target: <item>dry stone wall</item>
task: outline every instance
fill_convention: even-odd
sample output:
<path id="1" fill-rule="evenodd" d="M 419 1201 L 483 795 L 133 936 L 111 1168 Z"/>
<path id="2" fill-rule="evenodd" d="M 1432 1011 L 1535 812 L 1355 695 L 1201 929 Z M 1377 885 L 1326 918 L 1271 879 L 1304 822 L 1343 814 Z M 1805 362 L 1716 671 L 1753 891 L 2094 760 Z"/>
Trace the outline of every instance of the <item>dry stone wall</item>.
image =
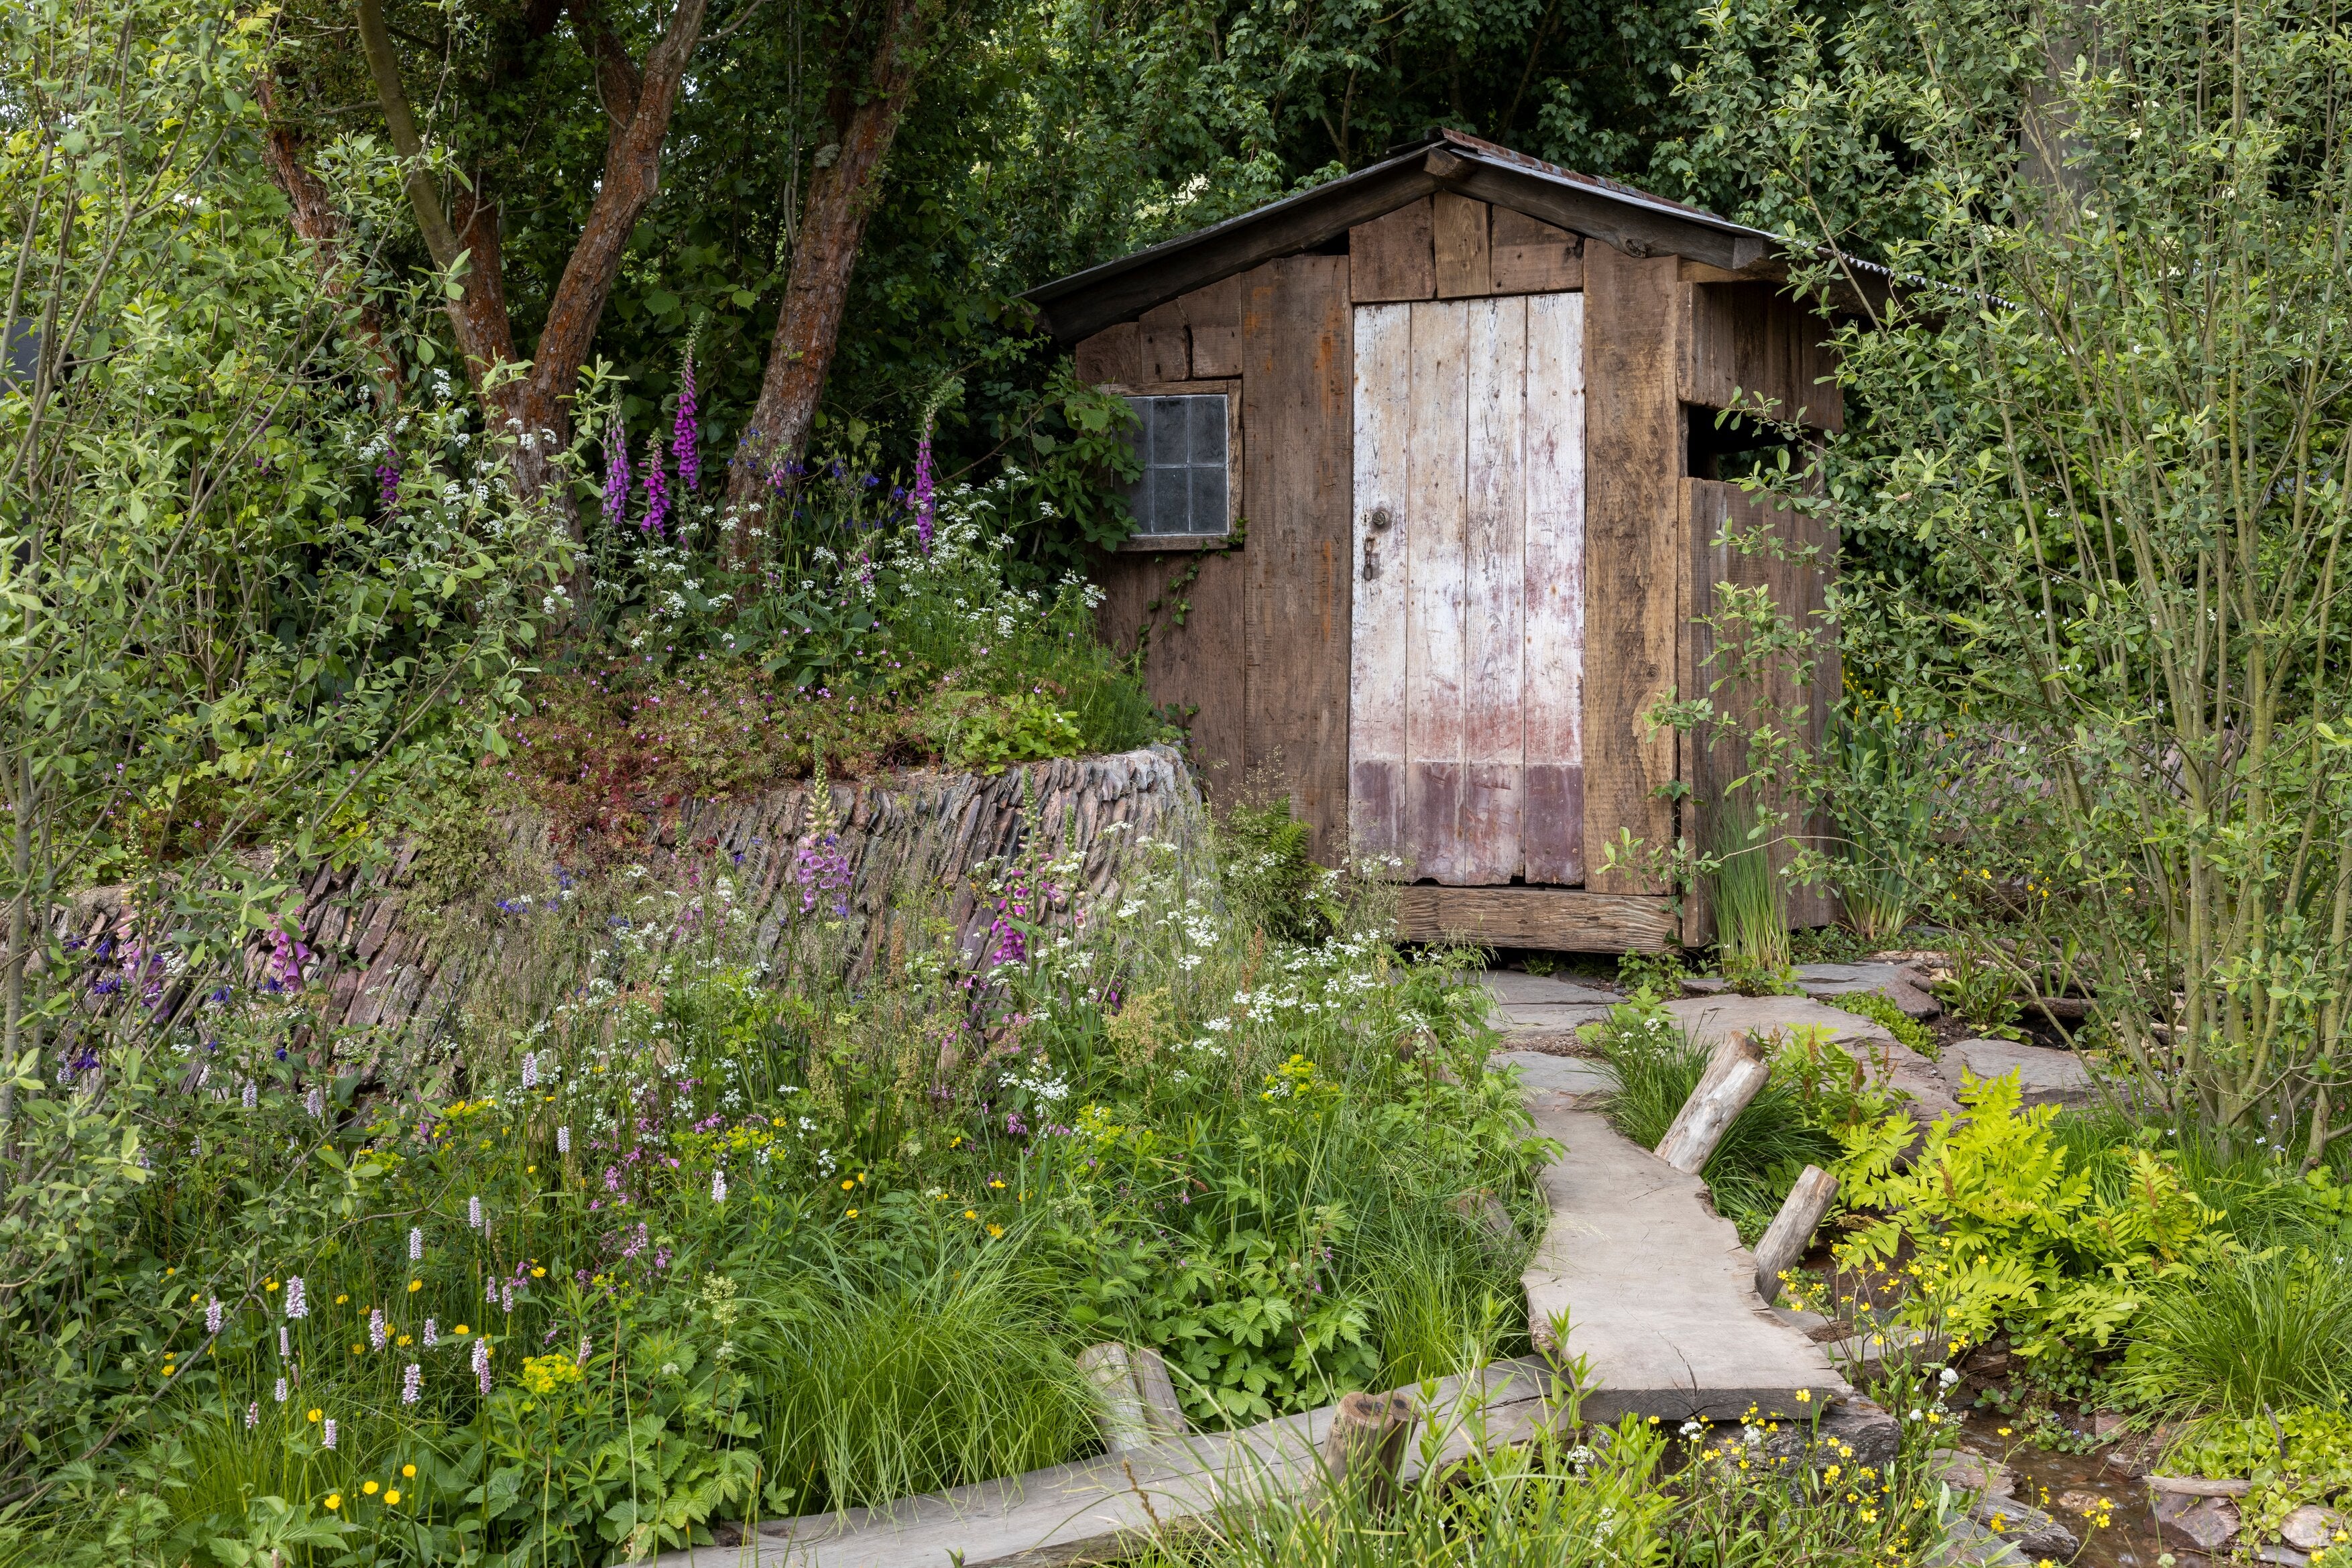
<path id="1" fill-rule="evenodd" d="M 1192 853 L 1203 844 L 1204 816 L 1194 781 L 1176 751 L 1160 746 L 1122 754 L 1061 759 L 1011 768 L 993 777 L 915 770 L 828 785 L 840 891 L 820 891 L 824 916 L 845 904 L 839 948 L 853 972 L 869 967 L 908 920 L 945 915 L 968 952 L 985 936 L 992 912 L 979 902 L 974 868 L 1031 852 L 1032 827 L 1043 834 L 1045 858 L 1076 857 L 1078 878 L 1096 897 L 1115 897 L 1139 841 L 1158 840 Z M 416 885 L 414 846 L 378 873 L 319 872 L 306 886 L 299 926 L 313 956 L 307 975 L 324 1028 L 372 1026 L 419 1044 L 468 1016 L 526 1023 L 579 982 L 615 915 L 572 921 L 551 946 L 547 936 L 562 916 L 537 925 L 525 911 L 544 908 L 544 893 L 487 921 L 412 904 L 436 894 Z M 650 818 L 644 876 L 614 880 L 641 903 L 649 890 L 673 912 L 709 904 L 721 876 L 732 890 L 732 919 L 751 923 L 751 946 L 771 957 L 812 892 L 794 868 L 816 819 L 815 786 L 804 783 L 733 800 L 688 800 Z M 526 812 L 495 823 L 515 884 L 554 890 L 567 875 L 546 821 Z M 649 936 L 658 945 L 689 939 L 694 921 L 667 914 Z"/>

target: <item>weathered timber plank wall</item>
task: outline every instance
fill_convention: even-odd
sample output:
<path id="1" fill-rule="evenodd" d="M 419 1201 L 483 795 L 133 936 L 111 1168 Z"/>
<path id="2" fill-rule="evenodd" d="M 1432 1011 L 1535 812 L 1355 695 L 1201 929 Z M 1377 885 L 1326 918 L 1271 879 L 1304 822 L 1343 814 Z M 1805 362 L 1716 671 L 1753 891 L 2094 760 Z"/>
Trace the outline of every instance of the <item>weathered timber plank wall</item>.
<path id="1" fill-rule="evenodd" d="M 1677 392 L 1684 402 L 1717 410 L 1769 401 L 1778 419 L 1832 433 L 1843 431 L 1843 394 L 1834 379 L 1836 362 L 1825 341 L 1832 327 L 1771 283 L 1681 283 Z"/>
<path id="2" fill-rule="evenodd" d="M 1097 622 L 1107 641 L 1122 649 L 1146 639 L 1145 681 L 1155 700 L 1190 711 L 1190 749 L 1212 799 L 1235 800 L 1254 774 L 1285 786 L 1327 862 L 1348 853 L 1346 777 L 1351 350 L 1347 257 L 1300 256 L 1265 264 L 1086 340 L 1076 350 L 1082 378 L 1127 388 L 1164 381 L 1145 371 L 1175 368 L 1181 350 L 1166 339 L 1181 335 L 1192 382 L 1239 382 L 1241 418 L 1236 483 L 1245 536 L 1231 551 L 1163 552 L 1134 548 L 1098 558 L 1095 578 L 1107 592 Z"/>
<path id="3" fill-rule="evenodd" d="M 1675 837 L 1673 808 L 1657 789 L 1678 777 L 1678 747 L 1672 729 L 1649 730 L 1643 717 L 1656 699 L 1676 682 L 1684 623 L 1684 415 L 1675 389 L 1676 258 L 1633 258 L 1606 245 L 1591 245 L 1584 253 L 1587 416 L 1584 813 L 1586 886 L 1596 893 L 1664 893 L 1664 879 L 1630 866 L 1602 872 L 1605 852 L 1624 831 L 1653 851 L 1670 847 Z"/>
<path id="4" fill-rule="evenodd" d="M 1818 518 L 1772 507 L 1768 497 L 1748 495 L 1734 484 L 1691 478 L 1685 482 L 1694 601 L 1684 687 L 1694 695 L 1711 696 L 1747 727 L 1757 725 L 1764 708 L 1802 712 L 1801 738 L 1816 750 L 1826 741 L 1831 706 L 1843 683 L 1836 635 L 1825 614 L 1837 545 L 1835 533 Z M 1717 612 L 1716 584 L 1727 582 L 1741 588 L 1767 587 L 1781 615 L 1812 637 L 1815 649 L 1811 680 L 1801 687 L 1785 662 L 1764 685 L 1730 681 L 1729 649 L 1718 659 L 1714 629 L 1704 622 Z M 1731 739 L 1703 748 L 1695 736 L 1685 740 L 1685 765 L 1694 794 L 1685 817 L 1698 849 L 1711 848 L 1713 812 L 1726 783 L 1748 772 L 1744 747 Z M 1791 889 L 1787 907 L 1790 922 L 1801 926 L 1829 924 L 1836 910 L 1827 889 Z M 1694 946 L 1714 938 L 1706 891 L 1700 887 L 1685 899 L 1684 941 Z M 1818 550 L 1818 565 L 1766 552 L 1749 553 L 1720 542 L 1727 531 L 1738 536 L 1772 535 L 1787 551 Z M 1792 831 L 1818 841 L 1832 830 L 1825 815 L 1816 814 Z M 1799 847 L 1791 841 L 1775 849 L 1774 864 L 1785 868 Z M 1782 810 L 1783 798 L 1777 792 L 1758 800 L 1764 809 Z"/>
<path id="5" fill-rule="evenodd" d="M 1251 291 L 1243 313 L 1244 423 L 1248 443 L 1243 507 L 1252 534 L 1240 553 L 1244 582 L 1244 767 L 1266 770 L 1287 785 L 1297 814 L 1311 827 L 1316 855 L 1328 862 L 1347 854 L 1347 742 L 1350 587 L 1352 338 L 1347 256 L 1302 256 L 1276 261 L 1258 272 L 1272 275 Z"/>

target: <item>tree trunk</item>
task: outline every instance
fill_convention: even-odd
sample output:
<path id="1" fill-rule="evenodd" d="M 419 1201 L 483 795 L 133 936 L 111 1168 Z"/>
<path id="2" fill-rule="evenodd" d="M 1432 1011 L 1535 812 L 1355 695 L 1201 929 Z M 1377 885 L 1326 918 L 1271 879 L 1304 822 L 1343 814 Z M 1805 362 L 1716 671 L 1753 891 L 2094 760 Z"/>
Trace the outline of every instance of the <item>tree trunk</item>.
<path id="1" fill-rule="evenodd" d="M 579 539 L 577 515 L 557 480 L 554 460 L 570 442 L 570 402 L 631 234 L 657 190 L 660 158 L 688 66 L 699 39 L 709 0 L 678 0 L 662 37 L 648 52 L 642 71 L 631 64 L 592 0 L 574 0 L 571 17 L 596 69 L 599 97 L 610 123 L 604 178 L 552 298 L 529 371 L 510 381 L 498 373 L 519 359 L 504 298 L 496 199 L 479 186 L 461 193 L 454 224 L 420 162 L 425 150 L 409 108 L 380 0 L 356 0 L 362 41 L 395 152 L 412 163 L 406 192 L 436 266 L 448 273 L 465 259 L 461 295 L 449 307 L 467 375 L 502 434 L 515 436 L 510 466 L 520 493 L 556 504 Z M 584 559 L 573 590 L 576 607 L 584 609 Z"/>
<path id="2" fill-rule="evenodd" d="M 331 298 L 346 301 L 350 295 L 349 278 L 341 272 L 346 224 L 326 188 L 303 161 L 305 139 L 290 123 L 283 107 L 276 72 L 270 69 L 260 74 L 257 94 L 268 128 L 263 149 L 274 179 L 289 201 L 292 225 L 299 236 L 312 246 Z M 383 335 L 381 318 L 372 302 L 362 298 L 357 308 L 352 329 L 377 362 L 382 379 L 375 390 L 379 409 L 388 410 L 398 402 L 402 388 L 401 365 Z"/>
<path id="3" fill-rule="evenodd" d="M 836 346 L 850 279 L 868 220 L 879 196 L 881 168 L 914 92 L 921 55 L 920 0 L 892 0 L 874 60 L 869 95 L 841 123 L 837 156 L 815 171 L 807 192 L 782 307 L 757 402 L 747 421 L 740 451 L 730 469 L 728 500 L 732 508 L 745 513 L 776 473 L 803 454 L 823 387 Z M 740 561 L 753 556 L 752 528 L 745 525 L 731 531 L 732 549 Z"/>
<path id="4" fill-rule="evenodd" d="M 1755 1097 L 1770 1075 L 1759 1049 L 1745 1033 L 1734 1030 L 1718 1043 L 1704 1073 L 1654 1152 L 1657 1156 L 1685 1174 L 1699 1175 L 1735 1118 Z"/>

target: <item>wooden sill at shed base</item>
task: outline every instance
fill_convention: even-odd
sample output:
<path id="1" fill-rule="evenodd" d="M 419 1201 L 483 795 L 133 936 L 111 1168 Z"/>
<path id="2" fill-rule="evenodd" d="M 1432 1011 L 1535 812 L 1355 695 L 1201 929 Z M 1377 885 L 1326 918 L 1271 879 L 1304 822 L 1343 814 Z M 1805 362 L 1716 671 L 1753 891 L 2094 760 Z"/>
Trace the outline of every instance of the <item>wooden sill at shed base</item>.
<path id="1" fill-rule="evenodd" d="M 1461 887 L 1418 884 L 1399 889 L 1398 930 L 1403 941 L 1469 940 L 1490 946 L 1574 952 L 1660 951 L 1679 942 L 1679 928 L 1672 898 L 1663 895 L 1600 894 L 1574 888 L 1508 886 Z"/>

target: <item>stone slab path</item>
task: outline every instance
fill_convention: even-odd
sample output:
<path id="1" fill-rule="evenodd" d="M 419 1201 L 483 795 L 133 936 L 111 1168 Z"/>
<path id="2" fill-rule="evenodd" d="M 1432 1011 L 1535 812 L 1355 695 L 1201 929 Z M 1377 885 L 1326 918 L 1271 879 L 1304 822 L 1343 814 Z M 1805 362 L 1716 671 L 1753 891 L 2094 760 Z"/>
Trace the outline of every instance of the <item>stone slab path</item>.
<path id="1" fill-rule="evenodd" d="M 1624 999 L 1614 992 L 1552 977 L 1540 977 L 1516 971 L 1499 970 L 1484 973 L 1480 980 L 1494 1000 L 1488 1016 L 1511 1049 L 1575 1054 L 1583 1050 L 1575 1031 L 1582 1026 L 1605 1020 L 1611 1009 Z"/>
<path id="2" fill-rule="evenodd" d="M 1853 1394 L 1817 1344 L 1769 1312 L 1754 1290 L 1755 1260 L 1706 1200 L 1705 1185 L 1624 1139 L 1597 1112 L 1565 1108 L 1562 1092 L 1531 1085 L 1529 1102 L 1538 1131 L 1566 1145 L 1540 1178 L 1551 1212 L 1549 1227 L 1522 1277 L 1538 1345 L 1553 1349 L 1553 1322 L 1565 1313 L 1565 1354 L 1587 1358 L 1590 1380 L 1582 1408 L 1587 1420 L 1610 1421 L 1629 1411 L 1676 1423 L 1687 1418 L 1738 1420 L 1752 1406 L 1792 1419 Z"/>
<path id="3" fill-rule="evenodd" d="M 1928 971 L 1918 963 L 1879 959 L 1851 963 L 1796 965 L 1794 982 L 1804 995 L 1819 999 L 1873 991 L 1885 997 L 1913 1019 L 1927 1019 L 1940 1016 L 1941 1005 L 1928 988 L 1932 983 Z M 1727 992 L 1727 984 L 1720 978 L 1706 977 L 1685 981 L 1685 988 L 1697 995 Z"/>

